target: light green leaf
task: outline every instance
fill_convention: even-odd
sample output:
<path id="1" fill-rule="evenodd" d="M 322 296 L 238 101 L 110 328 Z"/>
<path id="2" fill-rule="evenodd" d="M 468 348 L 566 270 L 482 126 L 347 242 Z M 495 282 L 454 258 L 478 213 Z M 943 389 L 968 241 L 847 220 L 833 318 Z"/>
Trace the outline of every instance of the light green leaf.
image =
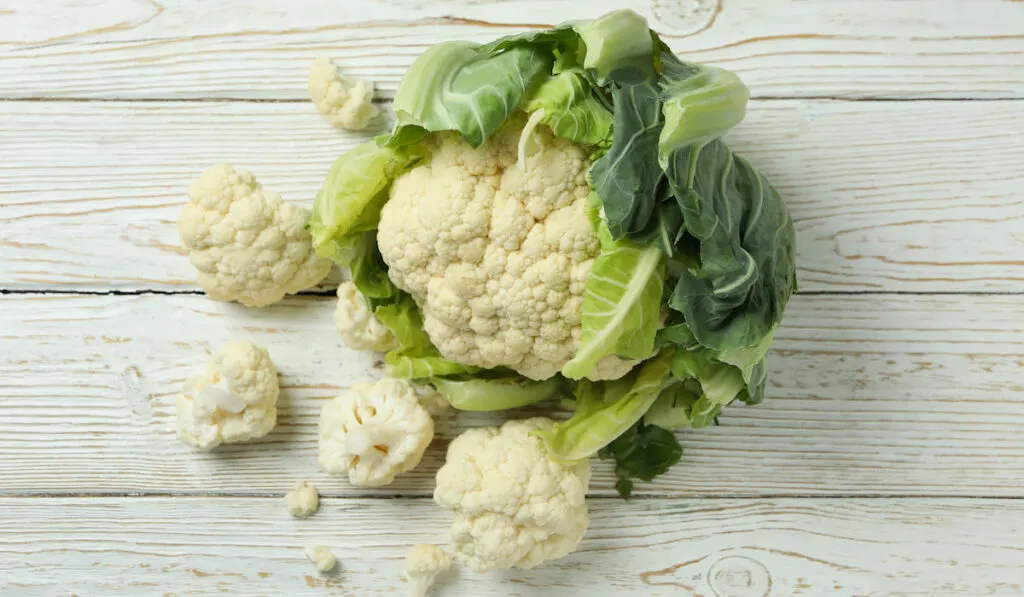
<path id="1" fill-rule="evenodd" d="M 629 359 L 644 359 L 653 354 L 656 333 L 658 328 L 665 269 L 665 255 L 657 245 L 642 246 L 626 239 L 613 242 L 606 226 L 601 222 L 599 231 L 603 250 L 594 263 L 586 283 L 581 316 L 582 322 L 582 334 L 580 344 L 574 357 L 563 367 L 562 374 L 569 378 L 578 380 L 590 374 L 600 359 L 612 354 Z"/>
<path id="2" fill-rule="evenodd" d="M 318 255 L 332 259 L 344 266 L 348 266 L 355 245 L 361 233 L 376 229 L 379 222 L 381 209 L 388 199 L 387 191 L 393 179 L 421 156 L 412 148 L 400 150 L 379 146 L 377 142 L 371 141 L 359 145 L 338 158 L 330 168 L 323 184 L 315 199 L 311 218 L 308 226 Z"/>
<path id="3" fill-rule="evenodd" d="M 551 128 L 556 136 L 584 145 L 595 145 L 610 142 L 611 130 L 613 119 L 612 114 L 598 98 L 596 90 L 592 87 L 582 71 L 574 70 L 563 72 L 549 79 L 540 85 L 525 104 L 524 109 L 531 113 L 543 110 L 541 122 Z"/>
<path id="4" fill-rule="evenodd" d="M 487 48 L 468 42 L 447 42 L 433 46 L 417 59 L 403 78 L 396 93 L 394 105 L 398 123 L 387 144 L 398 147 L 418 137 L 416 130 L 421 129 L 432 132 L 450 130 L 458 131 L 473 147 L 478 147 L 518 109 L 523 98 L 533 86 L 550 74 L 554 59 L 551 48 L 543 45 L 516 44 L 497 54 L 490 54 Z M 409 133 L 407 127 L 416 127 Z"/>
<path id="5" fill-rule="evenodd" d="M 664 349 L 655 357 L 643 363 L 622 380 L 612 383 L 608 387 L 616 388 L 616 393 L 604 392 L 605 384 L 585 381 L 577 384 L 577 409 L 569 420 L 555 424 L 551 430 L 541 434 L 550 455 L 557 460 L 567 462 L 588 458 L 621 435 L 643 417 L 667 385 L 672 383 L 671 366 L 675 350 L 670 347 Z"/>
<path id="6" fill-rule="evenodd" d="M 478 378 L 459 380 L 435 378 L 430 381 L 433 385 L 455 409 L 466 411 L 491 411 L 512 409 L 536 403 L 558 395 L 561 391 L 561 382 L 556 378 L 540 381 L 529 380 L 519 376 L 497 378 Z"/>
<path id="7" fill-rule="evenodd" d="M 620 82 L 631 78 L 634 82 L 648 78 L 647 74 L 654 69 L 654 42 L 646 20 L 634 11 L 628 10 L 618 10 L 606 14 L 594 20 L 577 25 L 576 30 L 585 45 L 584 68 L 595 70 L 600 84 L 604 84 L 609 78 Z"/>

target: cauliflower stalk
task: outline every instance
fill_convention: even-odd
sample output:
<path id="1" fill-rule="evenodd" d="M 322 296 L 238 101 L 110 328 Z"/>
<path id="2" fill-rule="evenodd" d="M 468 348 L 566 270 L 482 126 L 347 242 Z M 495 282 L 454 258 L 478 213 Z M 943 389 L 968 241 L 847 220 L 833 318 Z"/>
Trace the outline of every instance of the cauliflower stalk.
<path id="1" fill-rule="evenodd" d="M 330 261 L 317 256 L 313 249 L 310 235 L 305 227 L 310 214 L 305 209 L 285 202 L 275 193 L 265 190 L 250 173 L 219 164 L 207 171 L 189 186 L 189 201 L 182 211 L 179 222 L 180 237 L 198 274 L 198 283 L 212 299 L 226 301 L 237 301 L 248 307 L 262 307 L 279 301 L 286 295 L 314 286 L 326 277 L 332 265 Z"/>
<path id="2" fill-rule="evenodd" d="M 379 114 L 379 109 L 372 103 L 374 91 L 373 83 L 343 76 L 338 67 L 329 59 L 321 58 L 314 61 L 309 74 L 308 87 L 309 95 L 320 114 L 331 126 L 351 130 L 362 130 Z"/>
<path id="3" fill-rule="evenodd" d="M 202 450 L 211 450 L 221 444 L 243 442 L 263 437 L 271 431 L 276 423 L 277 410 L 276 405 L 279 393 L 277 371 L 266 350 L 243 340 L 234 340 L 219 348 L 200 375 L 188 380 L 183 391 L 177 398 L 177 428 L 180 441 Z"/>
<path id="4" fill-rule="evenodd" d="M 575 550 L 587 529 L 588 513 L 585 498 L 590 478 L 590 465 L 588 459 L 563 465 L 550 457 L 538 432 L 549 431 L 553 424 L 549 419 L 536 418 L 522 421 L 510 421 L 498 428 L 478 428 L 463 433 L 449 445 L 446 463 L 438 472 L 434 499 L 442 507 L 452 512 L 454 520 L 448 537 L 456 559 L 478 571 L 486 571 L 499 568 L 532 568 L 545 561 L 562 557 Z"/>
<path id="5" fill-rule="evenodd" d="M 397 475 L 413 469 L 418 465 L 426 448 L 433 439 L 434 425 L 429 413 L 419 402 L 416 390 L 407 380 L 386 379 L 373 383 L 360 383 L 324 406 L 320 416 L 319 462 L 328 473 L 347 476 L 351 484 L 358 486 L 377 487 L 390 484 Z"/>

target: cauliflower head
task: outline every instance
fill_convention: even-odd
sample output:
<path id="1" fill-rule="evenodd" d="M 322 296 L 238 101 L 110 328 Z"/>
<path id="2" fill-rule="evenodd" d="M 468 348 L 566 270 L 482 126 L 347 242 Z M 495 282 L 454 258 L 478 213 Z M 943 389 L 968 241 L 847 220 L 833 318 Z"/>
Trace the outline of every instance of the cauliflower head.
<path id="1" fill-rule="evenodd" d="M 404 561 L 404 575 L 409 585 L 408 597 L 425 597 L 429 589 L 435 582 L 438 575 L 450 569 L 452 565 L 452 559 L 441 546 L 426 544 L 418 544 L 409 548 Z"/>
<path id="2" fill-rule="evenodd" d="M 189 201 L 185 206 L 179 220 L 180 237 L 198 274 L 198 283 L 212 299 L 227 301 L 237 301 L 248 307 L 262 307 L 281 300 L 284 296 L 313 286 L 326 277 L 332 265 L 330 261 L 318 257 L 313 250 L 311 236 L 305 227 L 310 215 L 307 210 L 284 202 L 278 194 L 263 189 L 252 174 L 226 165 L 216 165 L 189 186 Z"/>
<path id="3" fill-rule="evenodd" d="M 488 368 L 506 366 L 531 379 L 546 379 L 557 373 L 574 354 L 582 333 L 581 312 L 586 280 L 601 247 L 587 215 L 588 173 L 591 163 L 586 149 L 556 137 L 545 127 L 535 129 L 536 150 L 517 165 L 517 148 L 524 121 L 520 116 L 511 120 L 477 150 L 455 133 L 437 135 L 429 158 L 395 180 L 381 216 L 377 241 L 391 280 L 412 295 L 423 312 L 425 332 L 447 360 Z M 600 366 L 604 380 L 624 376 L 633 365 L 612 357 Z"/>
<path id="4" fill-rule="evenodd" d="M 501 428 L 480 428 L 465 432 L 450 444 L 446 462 L 437 474 L 434 498 L 439 505 L 453 512 L 454 520 L 448 537 L 456 559 L 478 571 L 515 567 L 532 568 L 547 560 L 563 557 L 576 549 L 588 526 L 588 512 L 585 499 L 590 477 L 590 465 L 587 459 L 569 467 L 551 460 L 535 431 L 549 429 L 553 422 L 543 417 L 526 420 L 506 422 Z"/>
<path id="5" fill-rule="evenodd" d="M 337 290 L 338 301 L 334 316 L 334 321 L 346 345 L 353 349 L 386 352 L 398 346 L 397 340 L 386 326 L 371 311 L 366 299 L 352 281 L 341 283 Z"/>
<path id="6" fill-rule="evenodd" d="M 360 130 L 366 128 L 371 120 L 378 115 L 379 109 L 372 103 L 375 86 L 370 82 L 344 77 L 336 65 L 329 59 L 321 58 L 314 61 L 309 74 L 308 89 L 310 96 L 317 109 L 324 119 L 333 126 L 349 130 Z"/>
<path id="7" fill-rule="evenodd" d="M 332 400 L 323 407 L 320 418 L 319 462 L 327 472 L 338 475 L 346 474 L 353 485 L 369 487 L 383 486 L 391 483 L 397 475 L 411 470 L 418 465 L 434 434 L 434 425 L 431 416 L 419 402 L 415 388 L 407 380 L 386 379 L 373 383 L 361 383 L 354 386 L 346 393 Z"/>
<path id="8" fill-rule="evenodd" d="M 176 404 L 178 436 L 182 442 L 202 450 L 210 450 L 223 443 L 239 443 L 263 437 L 272 430 L 276 423 L 277 410 L 276 405 L 279 394 L 278 373 L 266 350 L 243 340 L 233 340 L 217 350 L 201 375 L 188 381 Z"/>

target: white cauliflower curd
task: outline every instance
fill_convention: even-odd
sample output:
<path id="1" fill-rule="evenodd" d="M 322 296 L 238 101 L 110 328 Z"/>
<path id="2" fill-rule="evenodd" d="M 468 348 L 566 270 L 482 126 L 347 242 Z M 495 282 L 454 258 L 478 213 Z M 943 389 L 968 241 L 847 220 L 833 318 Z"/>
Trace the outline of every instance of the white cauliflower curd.
<path id="1" fill-rule="evenodd" d="M 425 544 L 417 544 L 408 549 L 404 563 L 404 575 L 409 585 L 408 597 L 425 597 L 429 589 L 435 582 L 438 575 L 450 569 L 452 565 L 452 559 L 441 546 Z"/>
<path id="2" fill-rule="evenodd" d="M 322 117 L 333 126 L 350 130 L 360 130 L 366 128 L 371 120 L 378 115 L 379 109 L 372 103 L 375 86 L 370 82 L 344 77 L 336 65 L 329 59 L 321 58 L 314 61 L 309 74 L 308 89 L 311 99 Z"/>
<path id="3" fill-rule="evenodd" d="M 334 315 L 334 321 L 345 344 L 350 348 L 357 350 L 371 350 L 381 352 L 387 352 L 397 346 L 397 340 L 384 324 L 371 311 L 366 299 L 352 281 L 341 283 L 337 290 L 338 301 Z"/>
<path id="4" fill-rule="evenodd" d="M 266 350 L 243 340 L 233 340 L 217 350 L 201 375 L 187 381 L 184 389 L 177 399 L 177 432 L 182 442 L 203 450 L 210 450 L 223 443 L 244 442 L 265 436 L 275 427 L 277 411 L 276 405 L 279 393 L 277 371 Z"/>
<path id="5" fill-rule="evenodd" d="M 371 487 L 383 486 L 391 483 L 397 475 L 411 470 L 418 465 L 426 448 L 433 439 L 434 425 L 430 414 L 420 405 L 415 387 L 406 380 L 385 379 L 374 383 L 360 383 L 324 406 L 320 416 L 319 462 L 327 472 L 337 475 L 346 474 L 353 485 Z"/>
<path id="6" fill-rule="evenodd" d="M 527 420 L 506 422 L 501 428 L 478 428 L 466 432 L 450 443 L 445 464 L 438 472 L 434 499 L 441 506 L 453 512 L 454 520 L 448 537 L 456 559 L 478 571 L 515 567 L 532 568 L 547 560 L 563 557 L 575 550 L 587 529 L 588 513 L 585 497 L 590 480 L 590 465 L 587 459 L 571 466 L 561 465 L 550 458 L 541 439 L 533 432 L 551 428 L 552 422 L 542 417 Z"/>
<path id="7" fill-rule="evenodd" d="M 538 148 L 517 166 L 517 150 L 524 119 L 513 119 L 476 150 L 456 133 L 443 133 L 432 144 L 430 157 L 395 180 L 381 215 L 377 240 L 391 280 L 412 295 L 423 311 L 425 331 L 444 357 L 456 362 L 488 368 L 506 366 L 531 379 L 546 379 L 557 373 L 573 356 L 581 337 L 582 299 L 588 275 L 600 246 L 587 214 L 589 160 L 586 149 L 554 136 L 546 127 L 538 127 L 532 134 Z M 619 378 L 634 365 L 612 357 L 599 364 L 601 379 Z"/>
<path id="8" fill-rule="evenodd" d="M 283 201 L 278 194 L 263 189 L 251 173 L 235 169 L 227 165 L 216 165 L 189 186 L 189 201 L 182 211 L 179 222 L 180 237 L 198 274 L 198 283 L 212 299 L 226 301 L 237 301 L 248 307 L 261 307 L 280 301 L 284 296 L 314 286 L 328 274 L 332 262 L 318 257 L 313 249 L 311 236 L 305 227 L 310 215 L 307 210 Z"/>

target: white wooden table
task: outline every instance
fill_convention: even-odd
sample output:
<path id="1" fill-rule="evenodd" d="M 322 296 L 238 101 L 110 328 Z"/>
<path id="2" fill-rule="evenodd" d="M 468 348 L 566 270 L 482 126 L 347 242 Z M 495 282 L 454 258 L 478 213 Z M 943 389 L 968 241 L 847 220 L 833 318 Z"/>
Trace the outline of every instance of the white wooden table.
<path id="1" fill-rule="evenodd" d="M 333 327 L 329 292 L 306 294 L 259 312 L 207 300 L 197 289 L 174 228 L 188 182 L 211 163 L 228 162 L 254 171 L 267 186 L 307 205 L 332 159 L 364 138 L 326 127 L 304 97 L 307 67 L 318 56 L 336 57 L 354 74 L 377 80 L 386 101 L 409 63 L 429 44 L 454 37 L 480 40 L 629 6 L 646 15 L 678 53 L 737 70 L 753 90 L 748 120 L 732 134 L 731 144 L 762 167 L 788 199 L 798 232 L 801 293 L 793 299 L 772 351 L 768 399 L 761 407 L 730 407 L 716 428 L 685 434 L 683 463 L 627 504 L 613 496 L 611 470 L 602 462 L 593 485 L 593 526 L 578 552 L 546 569 L 484 576 L 462 571 L 435 594 L 454 597 L 611 595 L 720 597 L 1024 595 L 1024 3 L 1008 0 L 431 0 L 0 0 L 0 595 L 332 595 L 404 595 L 399 568 L 407 544 L 441 539 L 447 518 L 428 498 L 446 444 L 461 428 L 495 420 L 484 416 L 447 417 L 423 466 L 382 491 L 357 490 L 317 470 L 315 436 L 319 406 L 354 381 L 379 374 L 370 358 L 344 349 Z M 201 456 L 178 445 L 173 430 L 173 395 L 211 347 L 237 335 L 269 347 L 283 375 L 279 426 L 265 441 Z M 303 522 L 287 517 L 280 496 L 298 479 L 314 480 L 325 496 L 321 513 Z M 342 562 L 343 572 L 324 579 L 303 558 L 302 545 L 330 544 Z"/>

